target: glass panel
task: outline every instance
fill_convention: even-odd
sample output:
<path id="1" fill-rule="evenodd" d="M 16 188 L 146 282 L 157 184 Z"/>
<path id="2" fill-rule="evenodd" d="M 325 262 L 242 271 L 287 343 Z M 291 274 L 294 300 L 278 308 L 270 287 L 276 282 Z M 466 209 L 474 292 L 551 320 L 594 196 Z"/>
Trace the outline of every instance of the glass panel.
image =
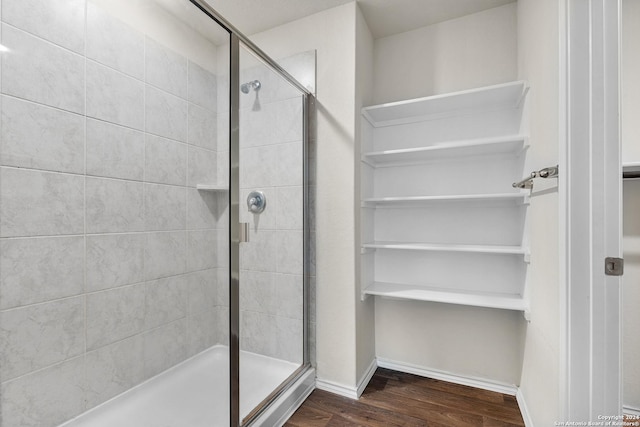
<path id="1" fill-rule="evenodd" d="M 229 33 L 187 0 L 4 1 L 2 12 L 2 134 L 0 176 L 0 263 L 0 339 L 1 425 L 53 427 L 78 416 L 66 426 L 229 426 L 228 296 L 228 191 L 217 163 L 227 165 L 229 94 Z"/>
<path id="2" fill-rule="evenodd" d="M 260 61 L 243 47 L 240 52 L 240 165 L 239 180 L 240 222 L 249 225 L 249 241 L 240 245 L 240 418 L 246 422 L 263 406 L 265 402 L 303 363 L 304 356 L 303 287 L 304 260 L 303 241 L 303 168 L 304 162 L 303 95 L 283 78 Z"/>

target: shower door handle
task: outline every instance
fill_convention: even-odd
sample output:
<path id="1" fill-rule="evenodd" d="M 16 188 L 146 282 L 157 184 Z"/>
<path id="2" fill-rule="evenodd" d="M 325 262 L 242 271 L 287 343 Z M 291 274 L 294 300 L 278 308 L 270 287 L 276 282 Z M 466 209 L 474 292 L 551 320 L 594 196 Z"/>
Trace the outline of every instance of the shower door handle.
<path id="1" fill-rule="evenodd" d="M 249 242 L 249 234 L 250 232 L 249 223 L 240 223 L 240 227 L 239 232 L 240 230 L 239 242 L 241 243 L 246 242 L 244 243 Z"/>

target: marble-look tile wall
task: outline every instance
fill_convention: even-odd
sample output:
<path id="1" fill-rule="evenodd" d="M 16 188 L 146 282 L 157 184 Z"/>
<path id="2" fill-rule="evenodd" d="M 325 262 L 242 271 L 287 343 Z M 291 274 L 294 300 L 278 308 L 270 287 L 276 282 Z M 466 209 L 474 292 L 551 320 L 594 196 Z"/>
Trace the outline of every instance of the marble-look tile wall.
<path id="1" fill-rule="evenodd" d="M 241 311 L 240 327 L 241 349 L 298 363 L 303 360 L 303 151 L 303 107 L 301 95 L 281 77 L 248 55 L 241 54 L 241 82 L 260 81 L 261 87 L 258 92 L 241 93 L 240 130 L 240 185 L 241 221 L 251 223 L 250 243 L 241 245 L 240 303 Z M 267 199 L 267 209 L 260 215 L 251 214 L 246 207 L 247 195 L 254 190 L 263 191 Z"/>
<path id="2" fill-rule="evenodd" d="M 226 264 L 226 195 L 196 190 L 197 183 L 214 184 L 217 176 L 217 84 L 215 75 L 114 18 L 86 0 L 0 0 L 0 43 L 4 48 L 0 70 L 0 365 L 2 426 L 55 426 L 226 338 L 226 298 L 218 289 L 218 277 Z"/>

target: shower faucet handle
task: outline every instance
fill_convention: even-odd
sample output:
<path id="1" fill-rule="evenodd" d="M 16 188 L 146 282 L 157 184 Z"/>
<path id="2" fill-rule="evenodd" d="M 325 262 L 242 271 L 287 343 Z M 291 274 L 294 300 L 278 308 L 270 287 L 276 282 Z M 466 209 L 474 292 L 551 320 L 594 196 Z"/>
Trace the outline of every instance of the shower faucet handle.
<path id="1" fill-rule="evenodd" d="M 247 205 L 249 212 L 256 214 L 260 214 L 265 210 L 266 206 L 266 198 L 265 194 L 261 191 L 252 191 L 247 198 Z"/>

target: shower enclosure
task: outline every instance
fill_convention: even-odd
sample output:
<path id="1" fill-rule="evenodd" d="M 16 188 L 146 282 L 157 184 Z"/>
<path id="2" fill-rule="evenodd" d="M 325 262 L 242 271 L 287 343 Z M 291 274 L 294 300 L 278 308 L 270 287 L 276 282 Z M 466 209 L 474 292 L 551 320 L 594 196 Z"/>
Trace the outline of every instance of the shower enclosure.
<path id="1" fill-rule="evenodd" d="M 308 324 L 310 257 L 309 125 L 314 96 L 202 1 L 190 0 L 0 0 L 1 108 L 0 157 L 0 427 L 201 426 L 279 425 L 287 414 L 313 387 Z"/>

